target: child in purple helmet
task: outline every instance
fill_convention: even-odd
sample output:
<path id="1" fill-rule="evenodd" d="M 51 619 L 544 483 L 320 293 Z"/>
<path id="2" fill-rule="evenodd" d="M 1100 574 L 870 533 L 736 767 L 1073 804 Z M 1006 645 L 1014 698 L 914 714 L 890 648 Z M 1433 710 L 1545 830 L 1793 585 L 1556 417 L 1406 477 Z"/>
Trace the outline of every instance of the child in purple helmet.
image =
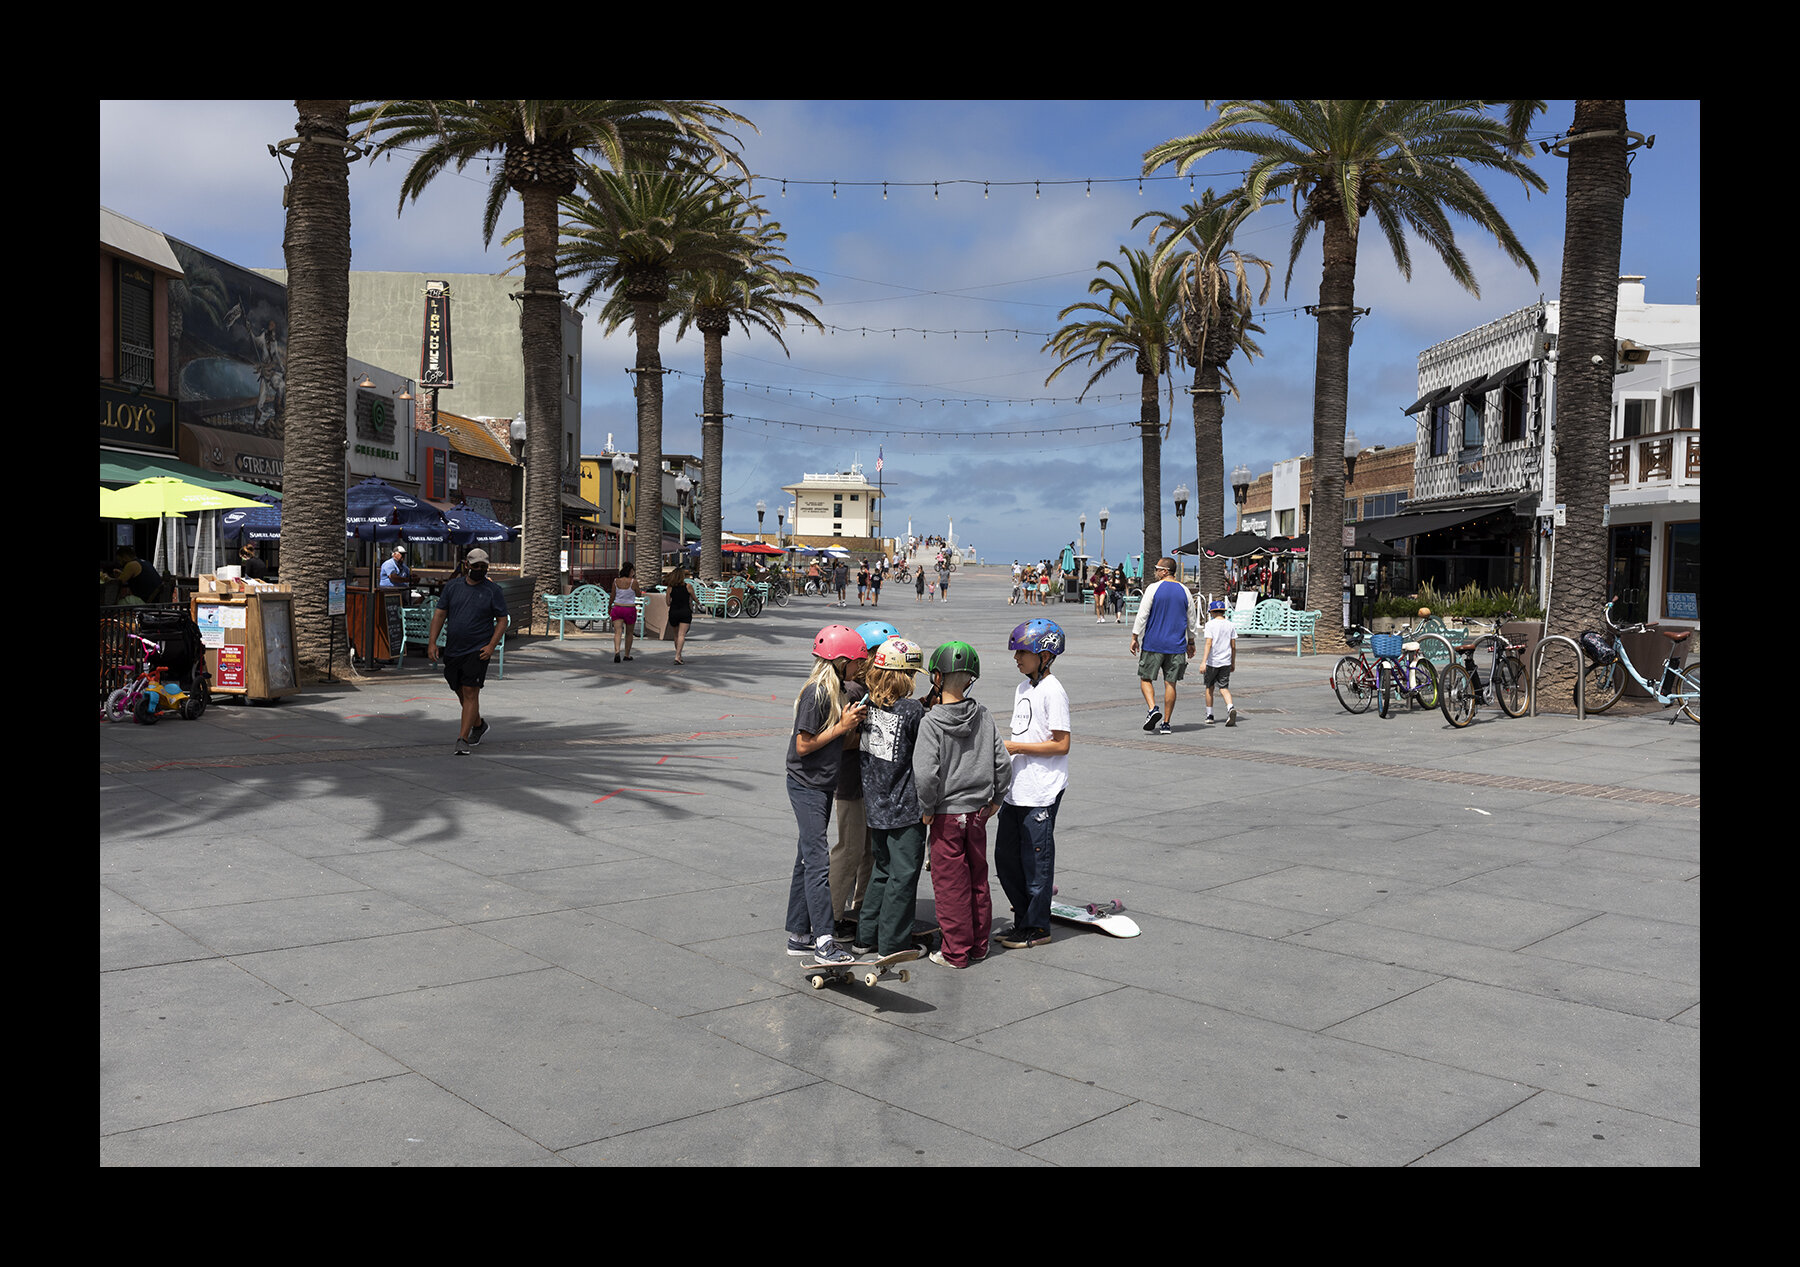
<path id="1" fill-rule="evenodd" d="M 1070 743 L 1070 711 L 1068 695 L 1050 669 L 1065 645 L 1064 632 L 1051 620 L 1039 618 L 1017 626 L 1008 641 L 1018 668 L 1026 680 L 1016 687 L 1010 738 L 1005 745 L 1012 758 L 1012 778 L 1001 808 L 994 852 L 995 870 L 1012 907 L 1013 924 L 999 934 L 1000 943 L 1011 950 L 1048 944 L 1051 900 L 1054 887 L 1054 823 L 1067 784 Z"/>

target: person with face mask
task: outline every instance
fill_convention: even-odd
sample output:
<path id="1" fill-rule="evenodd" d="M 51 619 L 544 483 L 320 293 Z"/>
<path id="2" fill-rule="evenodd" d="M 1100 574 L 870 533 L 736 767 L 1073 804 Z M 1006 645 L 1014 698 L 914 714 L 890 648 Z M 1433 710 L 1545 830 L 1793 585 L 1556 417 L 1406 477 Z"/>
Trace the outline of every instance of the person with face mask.
<path id="1" fill-rule="evenodd" d="M 467 554 L 460 576 L 446 583 L 438 599 L 427 640 L 429 659 L 439 661 L 438 637 L 441 631 L 446 636 L 442 656 L 446 681 L 461 702 L 460 728 L 453 754 L 469 755 L 470 746 L 479 745 L 490 728 L 480 712 L 479 699 L 490 657 L 507 631 L 509 620 L 504 594 L 499 585 L 488 579 L 488 553 L 477 548 Z"/>

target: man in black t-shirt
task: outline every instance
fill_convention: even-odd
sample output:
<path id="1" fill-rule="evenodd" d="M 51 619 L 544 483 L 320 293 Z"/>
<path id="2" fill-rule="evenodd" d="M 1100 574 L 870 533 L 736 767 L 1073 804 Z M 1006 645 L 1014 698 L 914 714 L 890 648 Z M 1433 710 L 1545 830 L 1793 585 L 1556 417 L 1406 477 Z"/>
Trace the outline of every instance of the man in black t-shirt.
<path id="1" fill-rule="evenodd" d="M 487 579 L 489 559 L 485 551 L 476 548 L 465 557 L 463 575 L 446 583 L 439 597 L 427 639 L 428 655 L 434 661 L 439 659 L 438 636 L 444 632 L 443 660 L 446 681 L 462 703 L 459 735 L 453 753 L 468 756 L 470 746 L 479 744 L 490 727 L 480 713 L 479 699 L 489 658 L 507 631 L 509 620 L 504 595 L 498 584 Z"/>

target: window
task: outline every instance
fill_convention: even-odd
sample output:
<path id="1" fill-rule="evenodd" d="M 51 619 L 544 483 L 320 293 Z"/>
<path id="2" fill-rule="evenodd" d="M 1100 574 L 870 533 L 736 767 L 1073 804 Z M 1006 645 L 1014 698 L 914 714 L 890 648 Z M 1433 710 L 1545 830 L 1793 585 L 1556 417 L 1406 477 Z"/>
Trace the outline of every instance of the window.
<path id="1" fill-rule="evenodd" d="M 1343 523 L 1357 523 L 1357 515 L 1358 503 L 1356 499 L 1350 498 L 1343 502 Z"/>
<path id="2" fill-rule="evenodd" d="M 1484 445 L 1483 411 L 1485 400 L 1484 396 L 1471 395 L 1463 398 L 1460 404 L 1462 423 L 1462 437 L 1461 444 L 1464 449 L 1479 449 Z"/>
<path id="3" fill-rule="evenodd" d="M 859 500 L 859 494 L 849 494 L 849 500 L 854 502 Z"/>
<path id="4" fill-rule="evenodd" d="M 1620 433 L 1613 438 L 1631 438 L 1656 431 L 1656 401 L 1652 398 L 1628 398 L 1620 402 Z"/>
<path id="5" fill-rule="evenodd" d="M 1701 523 L 1697 522 L 1668 524 L 1664 555 L 1665 562 L 1663 603 L 1665 617 L 1673 619 L 1700 619 L 1701 561 Z"/>
<path id="6" fill-rule="evenodd" d="M 1670 394 L 1666 413 L 1667 429 L 1694 429 L 1697 425 L 1697 415 L 1696 410 L 1697 388 L 1690 386 L 1678 390 Z"/>
<path id="7" fill-rule="evenodd" d="M 1521 370 L 1508 379 L 1501 387 L 1501 443 L 1518 442 L 1525 438 L 1526 417 L 1530 382 L 1528 370 Z"/>
<path id="8" fill-rule="evenodd" d="M 120 382 L 154 386 L 154 350 L 153 281 L 149 273 L 121 262 L 118 275 L 118 351 L 116 376 Z"/>
<path id="9" fill-rule="evenodd" d="M 1433 407 L 1431 413 L 1430 456 L 1441 456 L 1447 454 L 1449 450 L 1450 423 L 1452 411 L 1456 406 L 1452 403 L 1445 403 Z"/>
<path id="10" fill-rule="evenodd" d="M 1365 497 L 1363 501 L 1363 520 L 1389 517 L 1398 514 L 1405 505 L 1406 494 L 1395 492 Z"/>

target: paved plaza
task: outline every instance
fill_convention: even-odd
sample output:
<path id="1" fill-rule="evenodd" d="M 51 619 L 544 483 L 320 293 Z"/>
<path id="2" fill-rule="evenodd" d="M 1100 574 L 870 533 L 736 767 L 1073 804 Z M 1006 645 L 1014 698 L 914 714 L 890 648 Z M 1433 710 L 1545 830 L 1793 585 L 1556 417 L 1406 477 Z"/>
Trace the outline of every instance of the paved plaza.
<path id="1" fill-rule="evenodd" d="M 1241 722 L 1206 728 L 1198 669 L 1183 688 L 1168 737 L 1145 733 L 1129 626 L 1069 606 L 1010 607 L 1006 568 L 968 567 L 937 605 L 891 585 L 879 610 L 803 598 L 749 620 L 701 619 L 677 667 L 671 642 L 639 642 L 634 662 L 613 664 L 610 633 L 515 636 L 482 698 L 492 731 L 470 757 L 453 757 L 457 701 L 422 658 L 362 680 L 313 686 L 273 707 L 218 705 L 197 722 L 100 725 L 100 1164 L 116 1166 L 913 1165 L 1697 1165 L 1700 1158 L 1700 728 L 1658 711 L 1507 718 L 1488 708 L 1460 732 L 1432 713 L 1347 715 L 1327 683 L 1335 656 L 1295 656 L 1292 641 L 1244 643 L 1233 679 Z M 1004 718 L 1017 680 L 1006 633 L 1034 614 L 1062 623 L 1070 646 L 1055 668 L 1073 702 L 1071 782 L 1057 821 L 1057 879 L 1065 899 L 1121 899 L 1143 934 L 1129 941 L 1060 923 L 1049 946 L 1006 951 L 964 971 L 918 963 L 908 982 L 812 990 L 782 931 L 797 835 L 782 771 L 793 708 L 818 627 L 882 617 L 928 648 L 955 637 L 977 645 L 986 671 L 972 693 Z M 1010 914 L 995 880 L 996 927 Z"/>

